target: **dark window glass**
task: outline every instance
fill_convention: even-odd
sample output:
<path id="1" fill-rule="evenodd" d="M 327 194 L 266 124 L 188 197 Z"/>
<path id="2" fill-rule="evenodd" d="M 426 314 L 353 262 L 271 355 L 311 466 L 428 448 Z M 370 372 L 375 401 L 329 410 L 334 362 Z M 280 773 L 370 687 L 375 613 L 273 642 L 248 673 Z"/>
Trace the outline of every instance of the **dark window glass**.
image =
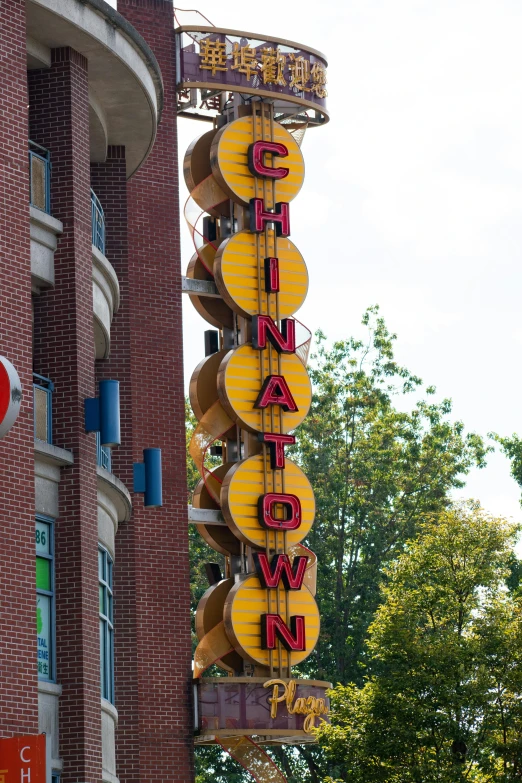
<path id="1" fill-rule="evenodd" d="M 114 704 L 114 638 L 113 615 L 112 568 L 112 560 L 108 552 L 100 546 L 98 553 L 99 579 L 99 605 L 100 627 L 100 659 L 101 695 L 105 699 Z"/>

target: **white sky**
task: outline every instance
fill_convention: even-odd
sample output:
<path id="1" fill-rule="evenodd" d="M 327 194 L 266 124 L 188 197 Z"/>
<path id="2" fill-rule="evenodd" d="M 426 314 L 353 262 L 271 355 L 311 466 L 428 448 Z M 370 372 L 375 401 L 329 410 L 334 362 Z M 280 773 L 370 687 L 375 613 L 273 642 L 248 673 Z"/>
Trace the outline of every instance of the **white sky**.
<path id="1" fill-rule="evenodd" d="M 309 295 L 298 316 L 313 332 L 319 327 L 333 340 L 361 333 L 360 318 L 367 305 L 378 303 L 390 329 L 398 333 L 397 359 L 454 402 L 454 414 L 471 430 L 509 434 L 522 429 L 520 352 L 522 347 L 521 299 L 522 193 L 522 3 L 508 0 L 360 0 L 284 3 L 274 0 L 257 3 L 199 0 L 197 7 L 217 25 L 289 38 L 326 52 L 329 62 L 329 125 L 308 132 L 302 146 L 308 173 L 301 193 L 291 206 L 292 239 L 307 261 L 311 280 Z M 509 462 L 499 454 L 491 456 L 489 468 L 471 475 L 465 494 L 479 498 L 489 511 L 521 518 L 518 487 L 509 475 Z M 187 379 L 204 354 L 203 331 L 208 327 L 185 298 L 185 374 Z M 179 121 L 180 160 L 191 140 L 208 128 L 197 121 Z M 188 230 L 182 222 L 184 275 L 191 252 Z M 181 202 L 187 191 L 181 183 Z"/>

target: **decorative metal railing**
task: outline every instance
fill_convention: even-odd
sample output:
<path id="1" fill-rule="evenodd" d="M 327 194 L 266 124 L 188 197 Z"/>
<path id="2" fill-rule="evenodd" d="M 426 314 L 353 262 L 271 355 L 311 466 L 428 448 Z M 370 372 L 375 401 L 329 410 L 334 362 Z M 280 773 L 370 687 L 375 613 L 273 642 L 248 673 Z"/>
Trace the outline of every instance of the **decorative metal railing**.
<path id="1" fill-rule="evenodd" d="M 101 445 L 100 440 L 100 433 L 96 431 L 97 465 L 105 469 L 109 472 L 111 472 L 111 451 L 110 447 L 106 447 Z"/>
<path id="2" fill-rule="evenodd" d="M 91 201 L 92 223 L 92 244 L 105 255 L 105 218 L 103 209 L 99 200 L 93 190 L 91 188 Z"/>

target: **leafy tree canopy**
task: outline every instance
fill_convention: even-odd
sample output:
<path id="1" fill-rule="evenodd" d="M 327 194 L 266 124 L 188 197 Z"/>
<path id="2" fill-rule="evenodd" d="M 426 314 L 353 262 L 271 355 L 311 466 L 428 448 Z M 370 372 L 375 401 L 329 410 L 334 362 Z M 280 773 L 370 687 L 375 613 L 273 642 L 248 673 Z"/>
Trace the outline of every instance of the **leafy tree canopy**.
<path id="1" fill-rule="evenodd" d="M 354 783 L 456 783 L 461 780 L 483 783 L 521 780 L 522 772 L 522 603 L 518 594 L 507 591 L 506 582 L 518 527 L 504 520 L 487 515 L 477 503 L 470 502 L 433 513 L 424 513 L 419 521 L 418 536 L 409 541 L 405 550 L 387 569 L 387 582 L 382 588 L 382 602 L 369 629 L 368 650 L 372 660 L 372 672 L 361 689 L 354 684 L 337 686 L 333 692 L 334 717 L 331 726 L 324 725 L 318 733 L 325 750 L 341 767 L 341 779 Z"/>
<path id="2" fill-rule="evenodd" d="M 522 489 L 522 440 L 516 433 L 509 437 L 501 437 L 495 433 L 490 433 L 490 437 L 500 444 L 502 451 L 511 460 L 511 475 Z"/>
<path id="3" fill-rule="evenodd" d="M 420 379 L 396 361 L 394 351 L 396 336 L 389 331 L 375 306 L 362 317 L 366 332 L 365 340 L 347 339 L 328 347 L 323 333 L 317 333 L 317 349 L 309 368 L 313 389 L 311 412 L 296 432 L 297 442 L 289 456 L 299 463 L 311 482 L 316 498 L 316 520 L 306 543 L 318 556 L 318 598 L 322 627 L 318 648 L 294 673 L 346 684 L 352 682 L 362 685 L 364 676 L 372 671 L 372 657 L 365 644 L 367 630 L 382 599 L 380 585 L 387 577 L 385 567 L 402 553 L 407 541 L 416 537 L 420 519 L 448 508 L 451 491 L 462 486 L 466 475 L 473 466 L 483 467 L 488 449 L 479 435 L 465 432 L 463 423 L 452 421 L 450 400 L 435 401 L 435 388 L 424 387 Z M 287 761 L 286 775 L 303 783 L 315 783 L 323 777 L 327 768 L 319 750 L 293 751 L 281 749 Z M 206 586 L 203 563 L 220 558 L 205 544 L 191 525 L 191 583 L 194 609 Z M 212 770 L 221 769 L 219 749 L 209 748 L 198 751 L 200 782 L 220 780 Z M 199 476 L 189 458 L 189 488 L 194 486 Z M 187 436 L 188 440 L 196 423 L 187 406 Z M 335 764 L 328 761 L 329 774 L 334 774 Z"/>
<path id="4" fill-rule="evenodd" d="M 464 478 L 472 466 L 483 467 L 488 449 L 479 435 L 464 432 L 464 424 L 451 420 L 451 400 L 434 401 L 434 387 L 423 388 L 421 380 L 397 362 L 394 355 L 395 335 L 389 332 L 376 306 L 365 313 L 363 320 L 368 332 L 365 341 L 350 338 L 327 348 L 323 334 L 317 333 L 318 345 L 310 370 L 313 387 L 311 412 L 297 431 L 295 456 L 313 485 L 317 507 L 316 520 L 306 544 L 318 555 L 319 571 L 317 598 L 322 618 L 322 632 L 316 652 L 301 666 L 304 673 L 345 683 L 361 682 L 367 657 L 364 648 L 365 634 L 380 600 L 379 588 L 383 567 L 401 553 L 406 541 L 416 534 L 418 520 L 427 513 L 446 508 L 452 490 L 463 486 Z"/>

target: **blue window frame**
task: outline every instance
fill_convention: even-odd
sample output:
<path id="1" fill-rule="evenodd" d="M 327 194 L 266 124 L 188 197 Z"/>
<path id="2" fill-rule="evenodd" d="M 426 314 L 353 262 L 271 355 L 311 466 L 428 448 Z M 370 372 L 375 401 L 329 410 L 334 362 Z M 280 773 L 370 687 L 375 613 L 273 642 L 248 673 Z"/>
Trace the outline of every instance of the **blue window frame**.
<path id="1" fill-rule="evenodd" d="M 96 432 L 97 465 L 104 468 L 109 472 L 112 472 L 111 463 L 111 447 L 102 446 L 100 440 L 100 432 Z"/>
<path id="2" fill-rule="evenodd" d="M 105 255 L 105 218 L 102 206 L 94 191 L 91 188 L 91 205 L 92 227 L 92 244 Z"/>
<path id="3" fill-rule="evenodd" d="M 35 536 L 36 552 L 37 623 L 37 654 L 38 676 L 40 680 L 55 681 L 55 615 L 54 568 L 54 534 L 53 519 L 43 516 L 37 516 Z"/>
<path id="4" fill-rule="evenodd" d="M 30 204 L 35 207 L 49 214 L 51 213 L 51 169 L 50 154 L 48 150 L 35 142 L 29 141 L 29 162 L 30 196 Z"/>
<path id="5" fill-rule="evenodd" d="M 52 444 L 52 398 L 54 390 L 54 385 L 50 379 L 33 372 L 33 391 L 34 413 L 34 431 L 35 439 L 39 440 Z"/>
<path id="6" fill-rule="evenodd" d="M 99 611 L 100 633 L 100 661 L 101 697 L 114 704 L 114 637 L 113 614 L 113 562 L 107 550 L 99 545 L 98 555 L 99 577 Z"/>

